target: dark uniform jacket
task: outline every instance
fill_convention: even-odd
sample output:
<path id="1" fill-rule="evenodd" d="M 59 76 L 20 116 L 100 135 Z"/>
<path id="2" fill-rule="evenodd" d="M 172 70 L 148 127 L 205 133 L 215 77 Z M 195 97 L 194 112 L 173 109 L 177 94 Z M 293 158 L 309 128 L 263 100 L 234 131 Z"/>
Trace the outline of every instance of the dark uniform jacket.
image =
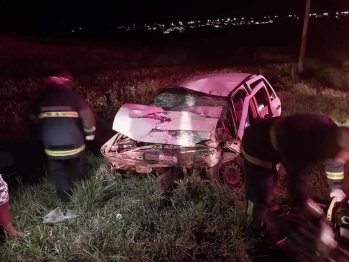
<path id="1" fill-rule="evenodd" d="M 308 197 L 306 187 L 306 178 L 307 168 L 312 164 L 316 164 L 321 162 L 325 164 L 325 169 L 329 184 L 332 189 L 341 187 L 344 176 L 344 169 L 343 165 L 332 160 L 339 151 L 336 141 L 336 131 L 338 127 L 336 123 L 327 116 L 318 114 L 295 114 L 290 116 L 276 117 L 258 122 L 246 129 L 242 141 L 243 154 L 246 160 L 251 163 L 267 168 L 272 168 L 278 163 L 283 163 L 286 168 L 290 194 L 296 205 L 302 205 Z"/>
<path id="2" fill-rule="evenodd" d="M 42 141 L 46 155 L 51 158 L 66 159 L 77 157 L 85 148 L 85 136 L 93 134 L 95 130 L 95 120 L 93 112 L 86 101 L 81 95 L 67 87 L 63 86 L 54 86 L 48 88 L 33 105 L 31 112 L 38 119 L 40 126 L 40 132 Z"/>

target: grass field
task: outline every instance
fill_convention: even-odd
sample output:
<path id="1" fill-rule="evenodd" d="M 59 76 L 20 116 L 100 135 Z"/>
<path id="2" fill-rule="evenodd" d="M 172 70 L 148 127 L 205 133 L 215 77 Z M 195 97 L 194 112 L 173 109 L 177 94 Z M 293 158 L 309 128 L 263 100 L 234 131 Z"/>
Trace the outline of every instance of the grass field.
<path id="1" fill-rule="evenodd" d="M 203 184 L 192 177 L 180 182 L 171 199 L 165 199 L 151 174 L 127 179 L 116 178 L 110 173 L 106 159 L 90 155 L 89 159 L 94 177 L 89 181 L 79 184 L 74 193 L 72 203 L 62 206 L 55 197 L 53 186 L 45 179 L 38 185 L 24 186 L 18 191 L 11 192 L 11 209 L 15 225 L 21 229 L 30 231 L 31 235 L 27 239 L 10 241 L 1 246 L 0 261 L 250 261 L 245 250 L 252 245 L 252 240 L 246 237 L 242 230 L 244 194 L 208 183 Z M 177 49 L 163 49 L 160 53 L 155 50 L 130 47 L 98 48 L 75 46 L 59 46 L 24 42 L 7 38 L 0 42 L 5 59 L 1 61 L 0 98 L 2 109 L 0 113 L 0 125 L 1 141 L 26 139 L 27 108 L 42 88 L 42 77 L 49 73 L 49 67 L 55 64 L 66 64 L 76 75 L 76 90 L 84 95 L 100 118 L 110 127 L 115 114 L 122 103 L 148 103 L 152 97 L 161 87 L 186 77 L 199 74 L 221 72 L 243 72 L 260 73 L 266 76 L 277 90 L 282 102 L 283 113 L 304 112 L 317 112 L 329 115 L 340 124 L 349 125 L 349 98 L 347 92 L 349 85 L 349 53 L 328 50 L 332 57 L 337 57 L 335 62 L 313 58 L 306 61 L 306 73 L 300 77 L 297 73 L 297 66 L 287 50 L 261 48 L 254 53 L 255 61 L 267 61 L 271 62 L 242 67 L 232 64 L 206 63 L 187 65 L 190 52 Z M 327 198 L 329 191 L 323 171 L 315 166 L 308 180 L 310 192 L 314 197 Z M 53 225 L 44 225 L 41 220 L 48 212 L 59 206 L 77 211 L 77 219 Z M 276 191 L 279 200 L 284 197 L 284 184 L 282 180 Z M 232 58 L 244 50 L 238 48 L 231 53 Z M 102 134 L 98 138 L 102 144 L 106 141 Z M 349 183 L 346 177 L 346 189 L 349 193 Z M 126 60 L 130 65 L 121 66 Z M 117 218 L 117 214 L 122 214 L 122 219 Z M 141 68 L 132 69 L 133 64 Z"/>

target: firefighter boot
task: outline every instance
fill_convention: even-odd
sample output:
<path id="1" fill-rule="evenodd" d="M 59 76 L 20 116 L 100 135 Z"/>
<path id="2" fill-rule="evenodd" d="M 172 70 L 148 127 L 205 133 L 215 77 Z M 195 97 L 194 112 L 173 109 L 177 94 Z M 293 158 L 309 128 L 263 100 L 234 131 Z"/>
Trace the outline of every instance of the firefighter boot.
<path id="1" fill-rule="evenodd" d="M 70 189 L 66 190 L 57 190 L 57 195 L 62 202 L 65 203 L 66 203 L 70 202 L 71 199 L 70 198 L 72 194 L 72 190 Z"/>
<path id="2" fill-rule="evenodd" d="M 266 224 L 264 223 L 253 223 L 255 222 L 248 223 L 246 221 L 243 227 L 244 230 L 248 236 L 254 239 L 260 239 L 264 237 L 265 236 L 266 228 Z"/>
<path id="3" fill-rule="evenodd" d="M 249 224 L 245 223 L 245 228 L 249 237 L 260 240 L 265 243 L 269 245 L 273 245 L 276 244 L 280 237 L 280 235 L 276 226 L 271 220 L 267 220 L 269 221 L 266 223 L 255 223 L 253 222 Z"/>

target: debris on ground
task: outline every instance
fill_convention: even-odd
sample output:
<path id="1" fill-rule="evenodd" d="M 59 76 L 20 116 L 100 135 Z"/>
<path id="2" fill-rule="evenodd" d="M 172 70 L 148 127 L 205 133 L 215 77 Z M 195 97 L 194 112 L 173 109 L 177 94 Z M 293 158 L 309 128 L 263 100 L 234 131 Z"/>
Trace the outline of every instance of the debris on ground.
<path id="1" fill-rule="evenodd" d="M 43 219 L 43 223 L 46 224 L 53 224 L 76 218 L 77 216 L 74 211 L 68 209 L 66 215 L 63 214 L 60 207 L 58 207 L 55 209 L 50 211 Z"/>

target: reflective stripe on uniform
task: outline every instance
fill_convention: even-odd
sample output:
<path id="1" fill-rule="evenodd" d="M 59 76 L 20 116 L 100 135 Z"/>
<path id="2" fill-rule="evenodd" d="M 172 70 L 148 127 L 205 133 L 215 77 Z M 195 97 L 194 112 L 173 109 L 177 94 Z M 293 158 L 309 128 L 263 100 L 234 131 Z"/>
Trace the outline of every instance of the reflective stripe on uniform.
<path id="1" fill-rule="evenodd" d="M 94 126 L 91 128 L 83 128 L 84 131 L 90 133 L 95 131 L 96 129 L 96 127 Z"/>
<path id="2" fill-rule="evenodd" d="M 76 149 L 70 150 L 60 151 L 56 151 L 45 149 L 45 153 L 50 156 L 67 156 L 74 155 L 79 153 L 85 149 L 85 145 L 82 145 L 82 146 Z"/>
<path id="3" fill-rule="evenodd" d="M 39 114 L 39 119 L 50 117 L 67 117 L 78 118 L 79 116 L 79 114 L 77 112 L 73 111 L 62 111 L 60 112 L 44 112 Z"/>
<path id="4" fill-rule="evenodd" d="M 280 118 L 275 121 L 275 123 L 271 126 L 270 133 L 270 139 L 273 149 L 279 153 L 283 161 L 285 162 L 285 160 L 281 153 L 280 154 L 277 141 L 276 130 L 278 124 L 285 118 Z M 266 161 L 253 157 L 248 154 L 243 150 L 242 151 L 242 152 L 246 160 L 251 163 L 265 168 L 272 169 L 273 167 L 273 163 L 268 161 Z"/>
<path id="5" fill-rule="evenodd" d="M 253 216 L 253 209 L 254 205 L 252 201 L 248 200 L 247 203 L 246 219 L 248 224 L 250 224 L 252 222 Z"/>
<path id="6" fill-rule="evenodd" d="M 340 180 L 344 179 L 344 172 L 327 172 L 326 170 L 326 175 L 328 179 L 335 180 Z"/>
<path id="7" fill-rule="evenodd" d="M 243 150 L 242 151 L 243 155 L 247 161 L 251 163 L 265 168 L 272 169 L 273 167 L 273 163 L 271 162 L 266 161 L 253 157 L 248 154 Z"/>

